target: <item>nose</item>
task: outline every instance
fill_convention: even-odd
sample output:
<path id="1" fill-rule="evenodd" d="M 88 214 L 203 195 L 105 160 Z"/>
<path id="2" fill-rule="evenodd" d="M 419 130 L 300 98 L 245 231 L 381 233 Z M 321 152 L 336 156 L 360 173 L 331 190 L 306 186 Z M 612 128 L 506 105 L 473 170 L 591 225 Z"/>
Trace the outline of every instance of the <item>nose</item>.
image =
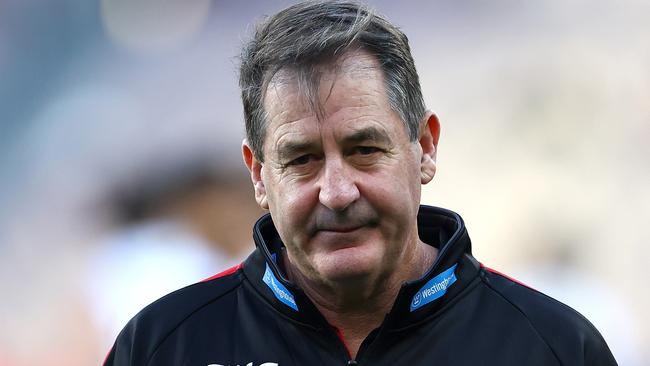
<path id="1" fill-rule="evenodd" d="M 324 165 L 320 181 L 320 185 L 319 200 L 321 204 L 334 211 L 343 211 L 360 197 L 360 193 L 349 169 L 340 159 L 326 159 Z"/>

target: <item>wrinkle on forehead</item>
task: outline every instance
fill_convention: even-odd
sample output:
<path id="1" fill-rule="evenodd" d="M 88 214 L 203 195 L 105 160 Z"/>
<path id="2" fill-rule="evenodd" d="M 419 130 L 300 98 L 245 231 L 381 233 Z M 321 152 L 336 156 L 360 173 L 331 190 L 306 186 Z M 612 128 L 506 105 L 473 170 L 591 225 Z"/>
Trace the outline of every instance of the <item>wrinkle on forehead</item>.
<path id="1" fill-rule="evenodd" d="M 283 123 L 275 132 L 275 140 L 273 149 L 278 155 L 282 152 L 286 152 L 286 146 L 297 145 L 303 144 L 305 146 L 314 143 L 308 139 L 309 134 L 320 135 L 320 124 L 316 124 L 315 130 L 308 130 L 313 126 L 303 123 L 305 121 L 299 120 Z"/>
<path id="2" fill-rule="evenodd" d="M 292 103 L 297 103 L 300 105 L 292 105 L 293 108 L 299 107 L 302 113 L 312 112 L 320 122 L 326 118 L 326 112 L 325 105 L 331 96 L 339 76 L 345 76 L 355 79 L 363 80 L 371 77 L 380 78 L 383 86 L 383 73 L 375 56 L 362 49 L 357 49 L 346 52 L 334 61 L 294 68 L 289 67 L 278 70 L 270 79 L 266 91 L 267 97 L 269 93 L 275 94 L 275 101 L 285 105 L 287 101 L 282 100 L 280 91 L 294 91 L 295 100 L 291 100 Z M 265 109 L 269 111 L 268 99 L 264 98 Z"/>

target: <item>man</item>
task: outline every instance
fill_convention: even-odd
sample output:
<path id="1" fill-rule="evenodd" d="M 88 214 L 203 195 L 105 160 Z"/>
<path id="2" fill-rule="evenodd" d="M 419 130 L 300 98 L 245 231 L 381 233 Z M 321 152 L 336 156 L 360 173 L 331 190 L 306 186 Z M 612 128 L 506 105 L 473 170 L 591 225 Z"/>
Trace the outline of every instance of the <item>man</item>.
<path id="1" fill-rule="evenodd" d="M 254 238 L 258 249 L 241 265 L 160 299 L 137 315 L 121 333 L 107 359 L 106 365 L 476 365 L 616 365 L 604 340 L 587 320 L 566 306 L 483 266 L 471 256 L 469 238 L 461 218 L 451 211 L 419 205 L 421 184 L 429 183 L 436 171 L 436 152 L 440 129 L 437 117 L 425 109 L 406 36 L 388 22 L 360 5 L 342 2 L 307 2 L 287 8 L 262 23 L 243 53 L 240 78 L 248 138 L 243 142 L 243 157 L 251 175 L 257 203 L 271 212 L 255 223 Z"/>

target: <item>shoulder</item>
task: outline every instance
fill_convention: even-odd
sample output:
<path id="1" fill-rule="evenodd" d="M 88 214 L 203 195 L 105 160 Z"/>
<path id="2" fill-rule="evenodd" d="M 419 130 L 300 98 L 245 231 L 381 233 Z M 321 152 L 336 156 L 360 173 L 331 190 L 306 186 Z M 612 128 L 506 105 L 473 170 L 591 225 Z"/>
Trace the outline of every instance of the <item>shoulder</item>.
<path id="1" fill-rule="evenodd" d="M 483 281 L 494 294 L 502 298 L 505 304 L 520 313 L 548 346 L 563 365 L 617 365 L 606 343 L 600 333 L 587 319 L 574 309 L 508 276 L 490 268 L 482 266 L 481 275 Z"/>
<path id="2" fill-rule="evenodd" d="M 217 302 L 226 299 L 240 287 L 244 278 L 240 264 L 202 281 L 173 292 L 157 300 L 140 311 L 124 328 L 120 333 L 104 364 L 111 365 L 146 364 L 151 356 L 165 339 L 193 315 L 208 305 L 213 305 Z M 225 307 L 230 306 L 231 302 L 223 301 Z"/>
<path id="3" fill-rule="evenodd" d="M 159 299 L 146 307 L 135 316 L 131 321 L 144 325 L 149 325 L 153 323 L 161 330 L 172 329 L 204 306 L 220 299 L 226 296 L 241 285 L 243 278 L 240 272 L 241 265 L 237 265 L 202 281 L 188 286 L 173 292 Z"/>

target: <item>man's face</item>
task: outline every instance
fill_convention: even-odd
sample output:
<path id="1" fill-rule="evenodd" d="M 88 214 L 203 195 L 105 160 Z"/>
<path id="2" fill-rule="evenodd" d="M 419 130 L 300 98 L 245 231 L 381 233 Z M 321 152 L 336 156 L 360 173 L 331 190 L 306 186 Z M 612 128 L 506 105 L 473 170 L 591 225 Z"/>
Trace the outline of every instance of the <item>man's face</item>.
<path id="1" fill-rule="evenodd" d="M 309 279 L 324 284 L 370 277 L 377 278 L 395 270 L 404 259 L 405 248 L 418 242 L 416 220 L 419 205 L 421 182 L 428 181 L 423 175 L 423 164 L 435 164 L 419 142 L 410 142 L 406 128 L 400 117 L 391 109 L 385 91 L 383 74 L 374 58 L 361 50 L 344 56 L 338 63 L 337 71 L 324 71 L 321 79 L 320 96 L 324 114 L 319 119 L 303 97 L 295 82 L 289 77 L 279 77 L 269 85 L 265 98 L 265 109 L 268 113 L 263 164 L 256 161 L 244 145 L 244 154 L 252 174 L 258 202 L 270 211 L 275 225 L 285 245 L 290 263 Z M 280 75 L 291 76 L 288 72 Z"/>

